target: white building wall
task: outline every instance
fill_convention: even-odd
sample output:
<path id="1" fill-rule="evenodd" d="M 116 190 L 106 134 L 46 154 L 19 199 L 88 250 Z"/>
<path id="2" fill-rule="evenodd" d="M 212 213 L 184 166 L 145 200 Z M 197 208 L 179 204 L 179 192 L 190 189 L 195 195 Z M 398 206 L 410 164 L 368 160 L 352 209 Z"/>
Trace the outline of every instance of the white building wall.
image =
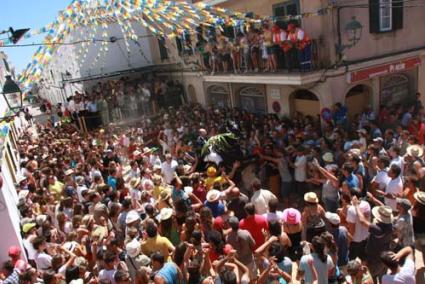
<path id="1" fill-rule="evenodd" d="M 112 36 L 118 39 L 114 42 L 108 42 L 102 45 L 102 42 L 89 42 L 84 49 L 81 43 L 73 45 L 62 45 L 53 56 L 51 62 L 45 67 L 43 75 L 44 82 L 40 92 L 42 97 L 48 99 L 53 103 L 64 101 L 66 97 L 72 96 L 77 91 L 83 91 L 83 84 L 79 83 L 67 84 L 62 89 L 61 80 L 67 71 L 71 74 L 70 79 L 83 78 L 143 67 L 153 65 L 152 56 L 148 34 L 145 28 L 139 24 L 133 22 L 132 27 L 136 35 L 140 38 L 136 41 L 128 39 L 129 46 L 128 50 L 125 43 L 124 36 L 119 25 L 117 23 L 108 25 L 107 31 L 108 37 L 104 36 L 105 31 L 100 26 L 97 30 L 95 35 L 90 37 L 94 30 L 86 28 L 79 28 L 70 35 L 66 42 L 75 42 L 83 40 L 100 39 L 109 41 Z M 108 51 L 101 50 L 106 44 Z M 81 55 L 78 54 L 83 50 Z"/>

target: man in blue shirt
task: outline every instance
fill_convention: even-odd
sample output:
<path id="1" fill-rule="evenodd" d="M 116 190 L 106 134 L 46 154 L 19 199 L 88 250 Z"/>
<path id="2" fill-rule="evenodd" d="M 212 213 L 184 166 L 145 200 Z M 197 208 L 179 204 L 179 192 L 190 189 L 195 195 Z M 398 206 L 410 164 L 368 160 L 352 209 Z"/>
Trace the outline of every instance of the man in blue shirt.
<path id="1" fill-rule="evenodd" d="M 360 185 L 358 177 L 353 173 L 353 166 L 349 163 L 345 163 L 342 168 L 342 172 L 344 177 L 344 181 L 346 182 L 350 189 L 355 188 L 359 188 Z"/>
<path id="2" fill-rule="evenodd" d="M 160 252 L 156 252 L 151 255 L 152 267 L 156 273 L 154 279 L 154 283 L 159 284 L 176 284 L 181 282 L 182 278 L 182 274 L 179 268 L 173 262 L 169 262 L 165 263 L 165 258 Z"/>
<path id="3" fill-rule="evenodd" d="M 110 169 L 108 178 L 107 179 L 107 184 L 113 188 L 113 190 L 116 190 L 117 188 L 117 180 L 116 176 L 117 172 L 116 168 L 111 168 L 113 169 Z"/>
<path id="4" fill-rule="evenodd" d="M 340 267 L 347 265 L 349 259 L 348 256 L 348 231 L 346 227 L 340 225 L 340 218 L 338 214 L 330 212 L 326 212 L 325 216 L 329 223 L 329 231 L 333 236 L 333 237 L 338 249 L 338 261 L 337 265 Z"/>
<path id="5" fill-rule="evenodd" d="M 204 204 L 207 207 L 211 209 L 214 218 L 215 218 L 224 214 L 225 212 L 225 207 L 223 203 L 219 200 L 221 194 L 219 190 L 211 189 L 207 194 L 206 199 L 207 199 Z"/>

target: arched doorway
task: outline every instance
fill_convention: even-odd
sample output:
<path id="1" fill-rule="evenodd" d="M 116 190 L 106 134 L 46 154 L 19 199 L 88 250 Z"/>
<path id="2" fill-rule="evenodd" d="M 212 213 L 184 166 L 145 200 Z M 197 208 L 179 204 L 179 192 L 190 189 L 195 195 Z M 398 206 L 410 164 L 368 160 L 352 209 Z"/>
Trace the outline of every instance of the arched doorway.
<path id="1" fill-rule="evenodd" d="M 360 114 L 364 111 L 367 106 L 371 104 L 371 94 L 368 86 L 364 85 L 357 85 L 353 87 L 347 92 L 345 99 L 345 106 L 347 107 L 348 111 L 348 117 L 351 121 L 355 116 Z"/>
<path id="2" fill-rule="evenodd" d="M 240 90 L 239 95 L 240 104 L 240 108 L 249 112 L 261 114 L 266 113 L 266 102 L 264 94 L 259 88 L 255 87 L 245 87 Z"/>
<path id="3" fill-rule="evenodd" d="M 208 100 L 207 103 L 215 107 L 224 108 L 229 106 L 229 94 L 228 90 L 224 87 L 220 85 L 212 85 L 207 88 L 207 96 Z"/>
<path id="4" fill-rule="evenodd" d="M 198 103 L 196 93 L 196 91 L 193 85 L 189 85 L 188 88 L 188 95 L 190 103 Z"/>
<path id="5" fill-rule="evenodd" d="M 311 116 L 315 118 L 320 114 L 320 102 L 318 98 L 315 94 L 308 90 L 301 89 L 291 93 L 289 98 L 290 106 L 290 112 L 291 116 L 295 116 L 295 114 L 300 113 L 305 116 L 307 115 Z"/>

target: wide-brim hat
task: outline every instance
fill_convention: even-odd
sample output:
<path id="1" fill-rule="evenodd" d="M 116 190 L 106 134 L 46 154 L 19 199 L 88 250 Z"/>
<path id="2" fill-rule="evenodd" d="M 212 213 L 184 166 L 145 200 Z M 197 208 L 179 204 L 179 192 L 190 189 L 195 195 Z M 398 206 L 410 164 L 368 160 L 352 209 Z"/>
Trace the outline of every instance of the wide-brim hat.
<path id="1" fill-rule="evenodd" d="M 137 211 L 133 210 L 132 210 L 127 213 L 125 222 L 126 224 L 130 224 L 136 221 L 140 220 L 140 217 Z"/>
<path id="2" fill-rule="evenodd" d="M 417 192 L 415 192 L 414 195 L 415 200 L 419 203 L 423 205 L 425 205 L 425 192 L 421 191 Z"/>
<path id="3" fill-rule="evenodd" d="M 387 224 L 391 224 L 393 220 L 392 210 L 391 207 L 387 206 L 377 206 L 372 209 L 372 214 L 378 222 L 384 223 Z"/>
<path id="4" fill-rule="evenodd" d="M 421 157 L 423 154 L 423 147 L 420 145 L 414 144 L 416 145 L 411 145 L 407 147 L 406 152 L 409 156 L 416 157 Z"/>
<path id="5" fill-rule="evenodd" d="M 325 217 L 331 224 L 335 225 L 339 225 L 341 221 L 340 216 L 338 214 L 331 212 L 327 212 L 325 213 Z"/>
<path id="6" fill-rule="evenodd" d="M 333 163 L 334 161 L 334 157 L 332 153 L 330 152 L 326 152 L 326 153 L 322 155 L 322 158 L 324 162 L 329 163 Z"/>
<path id="7" fill-rule="evenodd" d="M 64 176 L 68 176 L 73 174 L 74 172 L 74 170 L 73 169 L 70 169 L 66 170 L 64 174 L 66 175 Z"/>
<path id="8" fill-rule="evenodd" d="M 304 195 L 304 201 L 308 203 L 316 204 L 319 203 L 319 200 L 316 194 L 317 193 L 312 192 L 309 192 Z"/>
<path id="9" fill-rule="evenodd" d="M 133 240 L 128 243 L 127 242 L 126 249 L 127 255 L 133 258 L 137 257 L 140 254 L 141 250 L 141 245 L 139 241 L 136 240 L 138 239 L 133 239 Z"/>
<path id="10" fill-rule="evenodd" d="M 138 177 L 136 178 L 132 178 L 129 183 L 129 186 L 132 188 L 134 188 L 138 186 L 139 184 L 140 186 L 140 181 L 142 180 Z"/>
<path id="11" fill-rule="evenodd" d="M 283 211 L 283 221 L 288 224 L 293 225 L 299 224 L 301 220 L 301 214 L 298 209 L 292 208 L 288 208 Z"/>
<path id="12" fill-rule="evenodd" d="M 159 215 L 159 219 L 162 221 L 163 221 L 167 220 L 171 218 L 173 214 L 173 209 L 169 208 L 162 208 Z"/>
<path id="13" fill-rule="evenodd" d="M 16 183 L 19 184 L 24 181 L 27 180 L 27 177 L 23 175 L 18 175 L 16 179 Z"/>
<path id="14" fill-rule="evenodd" d="M 209 191 L 206 196 L 207 201 L 211 203 L 214 202 L 218 201 L 220 197 L 220 191 L 213 189 Z"/>
<path id="15" fill-rule="evenodd" d="M 159 199 L 163 201 L 166 200 L 171 197 L 170 193 L 166 190 L 162 190 L 164 191 L 161 191 L 159 198 Z"/>

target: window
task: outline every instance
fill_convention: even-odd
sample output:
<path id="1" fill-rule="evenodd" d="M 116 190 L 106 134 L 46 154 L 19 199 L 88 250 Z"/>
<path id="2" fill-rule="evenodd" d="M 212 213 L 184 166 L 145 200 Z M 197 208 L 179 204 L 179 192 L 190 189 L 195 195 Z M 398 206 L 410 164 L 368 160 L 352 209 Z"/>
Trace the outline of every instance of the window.
<path id="1" fill-rule="evenodd" d="M 379 2 L 380 6 L 379 11 L 380 9 L 380 31 L 388 31 L 392 30 L 392 9 L 391 0 L 380 0 Z"/>
<path id="2" fill-rule="evenodd" d="M 168 53 L 167 51 L 165 38 L 161 36 L 161 37 L 158 38 L 158 43 L 160 55 L 161 60 L 165 60 L 168 59 Z"/>
<path id="3" fill-rule="evenodd" d="M 255 87 L 245 87 L 239 92 L 240 98 L 240 105 L 241 109 L 253 113 L 261 114 L 266 112 L 266 102 L 265 97 L 262 91 L 259 89 Z"/>
<path id="4" fill-rule="evenodd" d="M 300 0 L 290 0 L 279 4 L 273 5 L 273 13 L 274 17 L 282 17 L 290 15 L 296 15 L 300 14 L 299 1 Z M 287 22 L 283 20 L 279 20 L 278 18 L 277 22 L 279 26 L 285 22 Z M 298 25 L 299 24 L 301 22 L 297 21 Z"/>
<path id="5" fill-rule="evenodd" d="M 209 100 L 209 104 L 214 107 L 216 107 L 223 108 L 228 107 L 228 103 L 229 93 L 226 88 L 220 85 L 213 85 L 207 88 L 207 93 Z"/>
<path id="6" fill-rule="evenodd" d="M 403 6 L 403 1 L 397 0 L 369 0 L 369 17 L 370 33 L 380 33 L 394 31 L 403 28 L 403 15 L 404 11 Z"/>

